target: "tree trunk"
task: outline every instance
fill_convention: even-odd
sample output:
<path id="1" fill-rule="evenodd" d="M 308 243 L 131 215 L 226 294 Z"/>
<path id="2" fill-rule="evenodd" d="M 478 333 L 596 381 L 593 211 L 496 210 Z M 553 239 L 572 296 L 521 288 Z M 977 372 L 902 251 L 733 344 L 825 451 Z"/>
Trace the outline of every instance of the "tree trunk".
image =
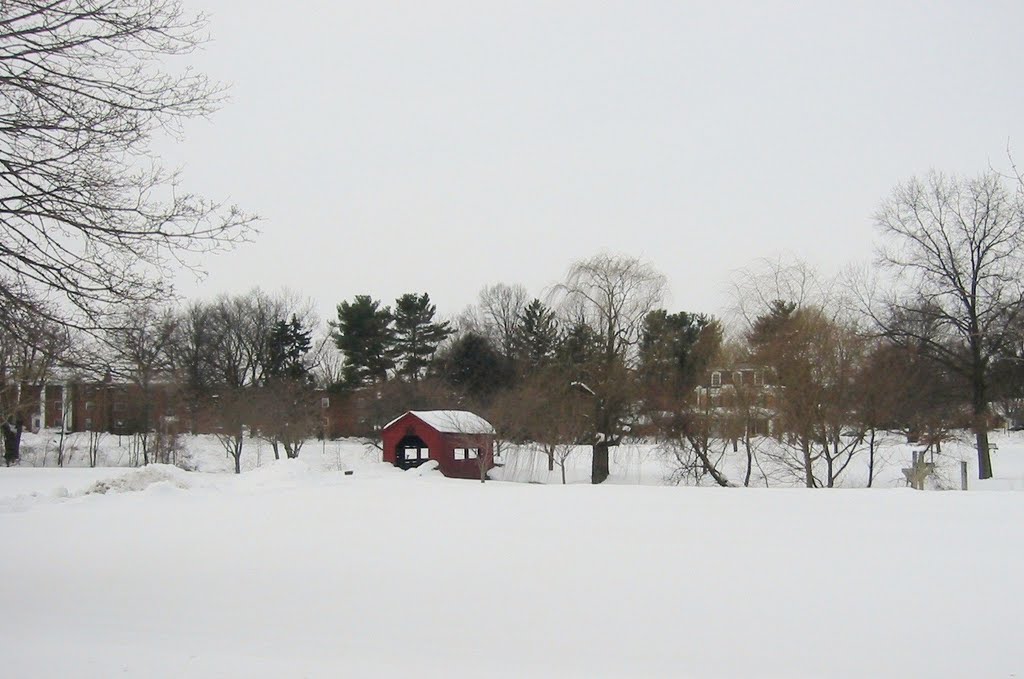
<path id="1" fill-rule="evenodd" d="M 592 468 L 592 484 L 599 484 L 605 481 L 609 475 L 609 444 L 605 438 L 593 445 Z"/>
<path id="2" fill-rule="evenodd" d="M 833 488 L 835 479 L 834 463 L 837 458 L 838 460 L 838 437 L 835 437 L 832 444 L 833 448 L 830 452 L 829 448 L 827 443 L 825 447 L 825 455 L 827 462 L 827 488 Z"/>
<path id="3" fill-rule="evenodd" d="M 63 467 L 65 462 L 65 433 L 63 423 L 59 431 L 58 448 L 58 467 Z"/>
<path id="4" fill-rule="evenodd" d="M 988 404 L 986 378 L 985 373 L 987 366 L 981 355 L 981 350 L 976 343 L 972 343 L 972 360 L 973 364 L 972 385 L 973 424 L 975 432 L 978 457 L 979 479 L 987 479 L 993 477 L 988 437 Z M 972 324 L 972 328 L 977 326 Z"/>
<path id="5" fill-rule="evenodd" d="M 708 452 L 709 446 L 706 438 L 702 437 L 687 437 L 687 440 L 693 450 L 700 460 L 704 470 L 708 473 L 719 486 L 728 487 L 732 485 L 726 477 L 721 473 L 710 459 Z"/>
<path id="6" fill-rule="evenodd" d="M 803 461 L 805 476 L 805 483 L 807 488 L 815 488 L 815 482 L 813 472 L 810 441 L 806 437 L 801 439 L 801 447 L 803 455 Z"/>
<path id="7" fill-rule="evenodd" d="M 975 417 L 975 428 L 976 442 L 978 454 L 979 479 L 985 479 L 992 478 L 993 474 L 990 453 L 987 429 L 987 423 L 984 417 L 979 418 Z"/>
<path id="8" fill-rule="evenodd" d="M 867 483 L 868 488 L 872 488 L 875 463 L 875 429 L 871 427 L 869 442 L 869 475 Z"/>
<path id="9" fill-rule="evenodd" d="M 547 456 L 548 470 L 550 472 L 554 470 L 554 464 L 555 462 L 554 457 L 555 451 L 554 446 L 547 446 L 545 451 Z"/>
<path id="10" fill-rule="evenodd" d="M 91 468 L 95 468 L 98 463 L 98 451 L 100 434 L 90 430 L 88 441 L 88 448 L 89 464 Z"/>
<path id="11" fill-rule="evenodd" d="M 21 441 L 24 425 L 21 419 L 16 422 L 16 429 L 14 446 L 15 460 L 20 460 L 20 447 Z"/>
<path id="12" fill-rule="evenodd" d="M 731 485 L 727 478 L 723 475 L 711 461 L 706 451 L 703 452 L 697 451 L 705 470 L 720 487 L 728 487 Z"/>
<path id="13" fill-rule="evenodd" d="M 751 441 L 748 427 L 747 431 L 744 438 L 745 449 L 747 458 L 747 462 L 744 480 L 744 486 L 749 487 L 752 470 L 753 457 Z"/>

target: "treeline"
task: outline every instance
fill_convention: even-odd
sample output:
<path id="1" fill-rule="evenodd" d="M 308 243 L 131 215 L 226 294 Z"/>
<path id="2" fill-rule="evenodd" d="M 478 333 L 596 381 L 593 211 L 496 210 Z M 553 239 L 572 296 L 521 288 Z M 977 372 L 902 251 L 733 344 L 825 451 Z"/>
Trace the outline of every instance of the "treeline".
<path id="1" fill-rule="evenodd" d="M 0 348 L 1 405 L 20 435 L 26 413 L 39 411 L 41 392 L 25 387 L 50 383 L 77 383 L 96 400 L 87 402 L 89 429 L 135 435 L 139 462 L 167 461 L 174 456 L 174 435 L 180 431 L 215 430 L 239 470 L 245 432 L 256 433 L 270 441 L 276 455 L 296 456 L 302 444 L 321 423 L 314 399 L 318 363 L 324 347 L 313 345 L 317 324 L 310 305 L 291 293 L 271 294 L 256 288 L 245 294 L 223 295 L 211 301 L 195 301 L 180 307 L 138 303 L 123 308 L 107 327 L 85 333 L 45 319 L 17 334 L 6 334 Z M 124 387 L 112 405 L 110 389 L 97 389 L 95 385 Z M 72 426 L 64 412 L 64 427 Z"/>
<path id="2" fill-rule="evenodd" d="M 771 455 L 808 486 L 834 486 L 857 455 L 867 457 L 869 485 L 874 478 L 877 432 L 896 430 L 934 450 L 956 428 L 973 430 L 981 479 L 993 475 L 987 433 L 997 417 L 1013 419 L 1020 411 L 1024 338 L 1024 204 L 1021 179 L 990 172 L 969 179 L 933 174 L 898 185 L 874 216 L 882 238 L 877 267 L 825 278 L 798 262 L 762 262 L 737 273 L 733 308 L 716 317 L 663 309 L 666 278 L 643 260 L 603 254 L 578 262 L 540 299 L 519 287 L 500 284 L 483 289 L 478 302 L 450 324 L 436 323 L 426 295 L 419 296 L 420 336 L 431 338 L 409 354 L 409 339 L 418 336 L 409 311 L 401 311 L 403 345 L 387 330 L 398 315 L 369 297 L 340 305 L 333 335 L 353 368 L 342 384 L 368 390 L 390 415 L 399 403 L 410 407 L 473 406 L 491 417 L 507 440 L 542 442 L 552 466 L 562 450 L 581 442 L 594 446 L 592 480 L 599 482 L 608 476 L 608 448 L 637 434 L 659 438 L 677 461 L 679 476 L 709 476 L 722 485 L 731 483 L 718 466 L 726 447 L 746 449 L 746 484 L 758 459 L 757 435 L 769 429 L 774 438 Z M 371 317 L 379 342 L 362 342 L 352 320 Z M 382 349 L 365 366 L 349 346 L 376 346 Z M 722 378 L 750 374 L 751 384 Z"/>
<path id="3" fill-rule="evenodd" d="M 389 303 L 361 293 L 338 303 L 335 316 L 321 324 L 308 301 L 295 294 L 254 291 L 169 307 L 138 303 L 122 312 L 117 322 L 85 339 L 66 326 L 41 320 L 4 335 L 0 361 L 4 398 L 11 401 L 11 385 L 43 382 L 61 370 L 109 374 L 133 383 L 141 395 L 135 428 L 143 436 L 158 429 L 153 413 L 158 394 L 172 384 L 194 431 L 204 413 L 216 413 L 215 427 L 238 469 L 247 434 L 265 437 L 278 455 L 295 456 L 309 436 L 338 433 L 374 437 L 384 423 L 407 409 L 462 408 L 478 411 L 495 423 L 504 442 L 536 442 L 553 470 L 579 443 L 593 446 L 593 481 L 608 477 L 608 449 L 633 436 L 662 441 L 677 480 L 708 478 L 722 485 L 749 483 L 762 456 L 808 486 L 835 486 L 855 458 L 865 458 L 872 483 L 879 432 L 895 430 L 934 449 L 958 427 L 974 430 L 982 479 L 992 475 L 987 436 L 995 411 L 1006 418 L 1018 412 L 1022 387 L 1024 287 L 1021 282 L 1024 211 L 1020 185 L 990 172 L 972 180 L 933 175 L 898 186 L 876 214 L 884 245 L 878 267 L 825 278 L 799 262 L 761 261 L 736 274 L 732 307 L 715 316 L 665 308 L 667 280 L 648 261 L 605 253 L 573 263 L 565 276 L 538 295 L 512 283 L 484 286 L 476 302 L 453 318 L 440 319 L 428 292 L 410 292 Z M 324 423 L 324 395 L 347 411 L 343 431 L 329 432 Z M 727 453 L 745 458 L 744 479 L 729 479 L 720 464 Z M 18 412 L 20 404 L 5 402 L 4 413 Z"/>

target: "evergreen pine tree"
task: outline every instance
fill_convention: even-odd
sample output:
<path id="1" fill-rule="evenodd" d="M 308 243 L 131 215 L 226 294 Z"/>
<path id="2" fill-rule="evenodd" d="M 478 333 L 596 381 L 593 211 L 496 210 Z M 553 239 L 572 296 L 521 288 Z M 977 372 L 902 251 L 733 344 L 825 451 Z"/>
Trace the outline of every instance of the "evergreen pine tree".
<path id="1" fill-rule="evenodd" d="M 269 354 L 268 377 L 275 378 L 285 378 L 301 381 L 309 381 L 309 367 L 303 363 L 303 359 L 311 348 L 312 331 L 305 329 L 297 316 L 293 315 L 290 321 L 280 320 L 275 323 L 271 330 L 268 344 Z"/>
<path id="2" fill-rule="evenodd" d="M 517 356 L 525 369 L 531 372 L 543 367 L 553 360 L 559 345 L 560 333 L 554 312 L 538 299 L 534 299 L 525 308 L 519 322 L 516 335 Z"/>
<path id="3" fill-rule="evenodd" d="M 412 382 L 418 381 L 432 358 L 439 344 L 452 333 L 448 322 L 434 322 L 436 307 L 431 303 L 427 293 L 417 295 L 409 292 L 396 300 L 394 316 L 394 344 L 397 367 L 396 373 L 401 377 Z"/>
<path id="4" fill-rule="evenodd" d="M 509 386 L 512 382 L 514 375 L 507 361 L 488 338 L 470 331 L 452 344 L 444 358 L 442 369 L 444 377 L 448 383 L 461 389 L 474 400 L 485 401 L 498 391 Z"/>
<path id="5" fill-rule="evenodd" d="M 559 362 L 576 375 L 582 375 L 586 373 L 589 365 L 594 362 L 600 350 L 600 339 L 593 327 L 582 321 L 578 321 L 569 328 L 561 339 L 556 354 Z"/>
<path id="6" fill-rule="evenodd" d="M 701 365 L 701 361 L 707 357 L 694 357 L 694 351 L 706 328 L 718 327 L 715 320 L 707 315 L 682 312 L 669 314 L 663 308 L 649 312 L 644 320 L 644 325 L 640 346 L 640 362 L 642 375 L 648 383 L 658 383 L 664 386 L 671 384 L 691 384 L 697 373 L 708 366 Z"/>
<path id="7" fill-rule="evenodd" d="M 337 307 L 338 320 L 332 323 L 332 336 L 339 350 L 343 352 L 345 359 L 342 376 L 345 383 L 353 387 L 386 380 L 390 369 L 394 367 L 394 335 L 391 325 L 393 317 L 389 307 L 380 308 L 380 302 L 367 295 L 357 295 L 352 302 L 342 302 Z"/>

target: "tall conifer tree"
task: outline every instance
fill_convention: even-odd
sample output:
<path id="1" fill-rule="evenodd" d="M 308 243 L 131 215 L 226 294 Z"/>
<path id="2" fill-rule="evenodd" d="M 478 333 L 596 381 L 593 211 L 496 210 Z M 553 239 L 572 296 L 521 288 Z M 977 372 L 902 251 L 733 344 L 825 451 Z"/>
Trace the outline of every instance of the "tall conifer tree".
<path id="1" fill-rule="evenodd" d="M 396 300 L 394 316 L 394 346 L 397 368 L 396 373 L 404 379 L 415 382 L 422 377 L 437 348 L 451 333 L 448 322 L 434 322 L 436 306 L 431 303 L 427 293 L 417 294 L 407 293 Z"/>
<path id="2" fill-rule="evenodd" d="M 518 358 L 526 371 L 531 372 L 546 365 L 552 361 L 558 348 L 560 337 L 559 329 L 554 312 L 538 299 L 534 299 L 526 307 L 521 315 L 516 334 L 516 346 Z"/>
<path id="3" fill-rule="evenodd" d="M 367 295 L 357 295 L 352 302 L 342 302 L 337 307 L 338 320 L 332 323 L 332 336 L 338 348 L 345 355 L 342 379 L 349 386 L 356 387 L 387 380 L 389 369 L 394 368 L 394 335 L 391 325 L 393 317 L 389 307 L 380 308 L 380 302 Z"/>

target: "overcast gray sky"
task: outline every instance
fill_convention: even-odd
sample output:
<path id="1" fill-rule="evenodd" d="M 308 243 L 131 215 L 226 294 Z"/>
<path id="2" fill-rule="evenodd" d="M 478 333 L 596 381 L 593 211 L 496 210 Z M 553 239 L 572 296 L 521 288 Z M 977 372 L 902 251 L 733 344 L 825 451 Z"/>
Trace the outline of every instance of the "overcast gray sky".
<path id="1" fill-rule="evenodd" d="M 1024 158 L 1023 2 L 611 2 L 583 1 L 451 2 L 186 0 L 188 7 L 209 12 L 213 41 L 195 61 L 212 77 L 232 84 L 231 101 L 210 120 L 188 125 L 186 141 L 165 150 L 166 161 L 184 166 L 186 185 L 213 197 L 227 197 L 266 218 L 257 242 L 204 262 L 211 274 L 202 286 L 183 276 L 182 293 L 195 295 L 287 286 L 314 298 L 326 316 L 342 300 L 364 292 L 389 302 L 404 292 L 427 291 L 443 313 L 457 313 L 488 282 L 522 283 L 535 295 L 561 277 L 571 262 L 605 250 L 647 257 L 669 277 L 673 295 L 669 309 L 718 312 L 727 300 L 725 288 L 732 271 L 758 257 L 792 253 L 830 272 L 851 261 L 870 259 L 875 236 L 870 215 L 896 182 L 932 168 L 971 175 L 993 165 L 1005 169 L 1007 142 Z"/>

